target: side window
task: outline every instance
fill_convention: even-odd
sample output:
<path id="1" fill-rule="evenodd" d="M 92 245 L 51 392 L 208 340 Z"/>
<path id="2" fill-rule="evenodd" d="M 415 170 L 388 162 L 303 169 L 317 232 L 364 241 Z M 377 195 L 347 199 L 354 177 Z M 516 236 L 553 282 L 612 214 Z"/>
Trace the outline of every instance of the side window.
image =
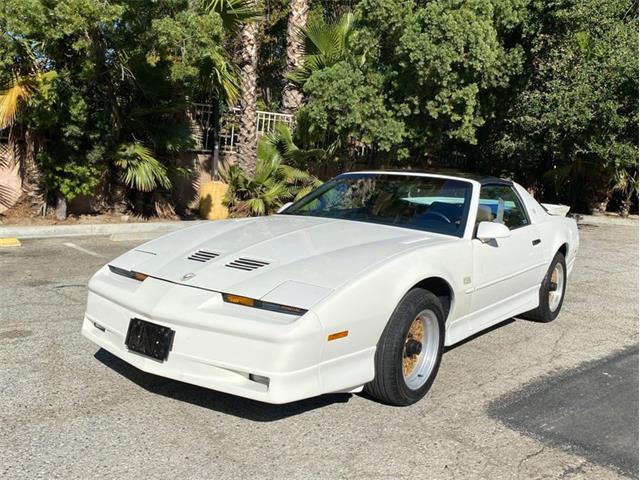
<path id="1" fill-rule="evenodd" d="M 486 185 L 481 188 L 480 193 L 479 209 L 477 217 L 477 222 L 482 221 L 492 221 L 502 223 L 512 230 L 530 224 L 523 205 L 512 187 L 501 185 Z"/>

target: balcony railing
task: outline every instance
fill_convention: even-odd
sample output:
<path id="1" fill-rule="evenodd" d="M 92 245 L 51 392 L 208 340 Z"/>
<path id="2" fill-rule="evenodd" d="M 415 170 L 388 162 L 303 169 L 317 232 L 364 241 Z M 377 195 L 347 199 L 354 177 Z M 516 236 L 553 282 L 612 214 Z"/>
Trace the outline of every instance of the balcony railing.
<path id="1" fill-rule="evenodd" d="M 195 144 L 191 151 L 202 153 L 210 153 L 213 149 L 213 143 L 215 132 L 213 124 L 213 106 L 205 103 L 193 103 L 188 113 L 192 124 L 192 137 Z M 234 108 L 221 117 L 219 137 L 220 151 L 226 153 L 234 153 L 237 142 L 237 129 L 240 113 L 239 108 Z M 274 132 L 278 124 L 284 124 L 291 128 L 294 121 L 294 115 L 257 110 L 256 128 L 258 137 L 270 132 Z"/>

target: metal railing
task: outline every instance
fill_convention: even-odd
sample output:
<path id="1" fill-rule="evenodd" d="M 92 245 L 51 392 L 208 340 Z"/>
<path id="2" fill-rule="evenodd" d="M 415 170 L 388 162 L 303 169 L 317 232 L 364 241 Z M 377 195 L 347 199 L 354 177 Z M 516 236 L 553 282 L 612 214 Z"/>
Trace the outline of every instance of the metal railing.
<path id="1" fill-rule="evenodd" d="M 205 103 L 193 103 L 188 112 L 191 123 L 192 137 L 194 144 L 191 151 L 201 153 L 211 153 L 213 149 L 213 141 L 215 133 L 213 122 L 213 106 Z M 221 116 L 219 137 L 220 151 L 226 153 L 234 153 L 237 142 L 237 127 L 239 123 L 240 109 L 236 107 Z M 277 125 L 284 124 L 292 129 L 294 121 L 294 115 L 257 110 L 256 127 L 258 137 L 275 131 Z"/>

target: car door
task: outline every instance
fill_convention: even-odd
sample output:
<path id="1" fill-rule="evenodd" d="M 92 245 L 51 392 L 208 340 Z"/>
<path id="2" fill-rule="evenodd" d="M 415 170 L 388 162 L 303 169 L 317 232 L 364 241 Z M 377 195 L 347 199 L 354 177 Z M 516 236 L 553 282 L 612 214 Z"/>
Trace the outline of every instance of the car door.
<path id="1" fill-rule="evenodd" d="M 542 265 L 539 260 L 543 257 L 539 251 L 542 247 L 537 225 L 532 224 L 523 203 L 514 188 L 509 184 L 490 184 L 481 186 L 476 225 L 482 221 L 490 221 L 502 223 L 510 229 L 510 237 L 483 242 L 475 237 L 472 242 L 473 247 L 473 263 L 472 324 L 470 328 L 486 326 L 522 312 L 524 308 L 537 298 Z"/>

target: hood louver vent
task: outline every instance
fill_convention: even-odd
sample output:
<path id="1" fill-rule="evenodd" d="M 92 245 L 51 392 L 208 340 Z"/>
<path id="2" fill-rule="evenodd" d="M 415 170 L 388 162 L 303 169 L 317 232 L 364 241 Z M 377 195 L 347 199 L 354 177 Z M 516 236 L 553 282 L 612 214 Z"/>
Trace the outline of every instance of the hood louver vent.
<path id="1" fill-rule="evenodd" d="M 188 257 L 189 261 L 190 260 L 201 262 L 206 262 L 219 256 L 221 254 L 204 250 L 199 250 Z"/>
<path id="2" fill-rule="evenodd" d="M 248 271 L 252 271 L 265 266 L 269 265 L 269 263 L 257 260 L 250 259 L 244 258 L 239 258 L 225 265 L 228 267 Z"/>

